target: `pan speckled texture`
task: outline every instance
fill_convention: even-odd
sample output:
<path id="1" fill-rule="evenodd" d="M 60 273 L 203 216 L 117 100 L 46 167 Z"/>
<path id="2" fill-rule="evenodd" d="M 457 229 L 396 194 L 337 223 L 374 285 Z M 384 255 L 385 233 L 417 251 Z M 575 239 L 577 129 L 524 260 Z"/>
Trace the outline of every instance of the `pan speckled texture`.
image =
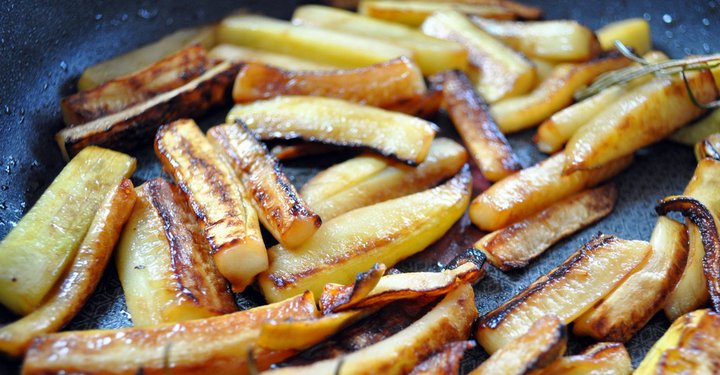
<path id="1" fill-rule="evenodd" d="M 37 199 L 64 164 L 52 136 L 62 127 L 59 105 L 60 97 L 73 92 L 77 78 L 85 67 L 154 40 L 177 29 L 217 20 L 232 10 L 244 7 L 282 18 L 289 18 L 297 1 L 223 1 L 201 2 L 182 0 L 104 2 L 75 0 L 59 2 L 46 0 L 27 2 L 0 1 L 0 141 L 0 238 L 4 236 Z M 603 221 L 559 243 L 525 269 L 504 274 L 490 266 L 487 276 L 476 286 L 476 299 L 481 314 L 494 308 L 564 260 L 569 254 L 599 231 L 629 239 L 649 239 L 656 217 L 653 208 L 658 199 L 670 194 L 680 193 L 691 176 L 695 165 L 692 149 L 664 142 L 639 151 L 635 164 L 616 179 L 619 190 L 619 200 L 615 211 Z M 720 52 L 720 41 L 711 35 L 720 33 L 720 1 L 694 1 L 682 3 L 670 0 L 656 1 L 649 0 L 608 2 L 594 0 L 584 2 L 553 0 L 549 1 L 527 1 L 542 6 L 546 18 L 574 18 L 594 29 L 608 22 L 629 17 L 643 17 L 650 21 L 656 47 L 674 56 Z M 95 295 L 68 328 L 77 329 L 122 327 L 130 323 L 115 270 L 111 265 Z M 444 252 L 424 252 L 397 267 L 403 270 L 433 269 L 449 260 L 450 254 L 471 243 L 478 234 L 465 219 L 451 230 L 451 237 L 433 247 Z M 636 365 L 670 323 L 659 314 L 627 345 Z M 301 185 L 318 170 L 344 159 L 349 155 L 333 155 L 290 162 L 284 164 L 295 184 Z M 139 166 L 133 182 L 139 183 L 162 173 L 150 147 L 137 151 Z M 530 143 L 532 131 L 509 137 L 522 162 L 526 166 L 544 157 Z M 480 348 L 468 352 L 462 368 L 466 373 L 486 357 Z M 251 307 L 262 301 L 262 297 L 251 291 L 237 297 L 241 308 Z M 0 359 L 0 373 L 16 373 L 18 362 Z M 205 128 L 222 120 L 225 109 L 200 120 Z M 590 342 L 584 339 L 571 338 L 570 352 L 577 352 Z M 435 119 L 447 134 L 456 136 L 446 118 Z M 6 311 L 0 309 L 0 322 L 9 322 L 14 318 Z"/>

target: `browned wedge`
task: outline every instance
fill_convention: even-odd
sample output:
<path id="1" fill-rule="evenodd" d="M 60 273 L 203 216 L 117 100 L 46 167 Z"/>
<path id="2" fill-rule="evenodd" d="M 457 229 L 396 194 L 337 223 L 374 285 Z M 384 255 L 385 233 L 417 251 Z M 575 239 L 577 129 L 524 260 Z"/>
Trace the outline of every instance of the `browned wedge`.
<path id="1" fill-rule="evenodd" d="M 238 119 L 242 121 L 262 139 L 300 139 L 344 146 L 369 148 L 387 156 L 393 157 L 412 165 L 420 164 L 426 157 L 436 132 L 436 126 L 428 121 L 402 114 L 331 98 L 304 96 L 286 96 L 244 105 L 237 105 L 229 112 L 226 122 L 233 123 Z"/>
<path id="2" fill-rule="evenodd" d="M 426 19 L 439 12 L 458 12 L 464 14 L 481 16 L 486 18 L 501 19 L 506 20 L 514 18 L 514 14 L 509 10 L 498 5 L 490 4 L 468 4 L 454 3 L 439 1 L 413 1 L 361 0 L 358 8 L 358 12 L 367 16 L 393 22 L 404 24 L 415 27 L 420 26 Z"/>
<path id="3" fill-rule="evenodd" d="M 250 196 L 261 221 L 264 225 L 281 244 L 290 248 L 296 247 L 312 236 L 321 225 L 321 218 L 305 202 L 299 195 L 276 159 L 270 155 L 266 147 L 256 139 L 254 134 L 242 123 L 231 125 L 224 125 L 211 128 L 208 132 L 208 138 L 222 158 L 232 167 Z"/>
<path id="4" fill-rule="evenodd" d="M 649 243 L 642 241 L 629 241 L 610 236 L 599 236 L 581 248 L 561 265 L 540 278 L 514 297 L 480 319 L 476 334 L 477 340 L 489 353 L 493 353 L 524 333 L 537 319 L 550 314 L 555 315 L 567 324 L 575 320 L 602 298 L 611 292 L 634 272 L 644 265 L 652 252 Z"/>
<path id="5" fill-rule="evenodd" d="M 238 71 L 238 66 L 224 61 L 198 77 L 184 85 L 156 96 L 124 110 L 75 127 L 63 129 L 54 136 L 66 160 L 89 145 L 98 145 L 115 149 L 128 149 L 139 143 L 149 142 L 160 125 L 180 118 L 201 116 L 210 108 L 226 103 L 230 99 L 229 90 Z"/>
<path id="6" fill-rule="evenodd" d="M 490 231 L 498 230 L 523 219 L 527 218 L 561 200 L 600 183 L 619 173 L 632 162 L 632 155 L 611 162 L 593 170 L 576 172 L 570 175 L 563 175 L 563 170 L 566 158 L 564 153 L 559 153 L 531 167 L 523 170 L 495 184 L 473 200 L 469 212 L 470 217 L 473 223 L 483 230 Z"/>
<path id="7" fill-rule="evenodd" d="M 567 344 L 567 329 L 564 322 L 552 314 L 541 318 L 534 322 L 526 332 L 510 341 L 500 349 L 492 354 L 491 357 L 470 373 L 470 375 L 487 375 L 496 374 L 519 375 L 527 374 L 533 370 L 542 368 L 551 363 L 564 354 Z"/>
<path id="8" fill-rule="evenodd" d="M 687 258 L 687 236 L 685 226 L 671 219 L 660 217 L 649 241 L 654 253 L 643 267 L 632 275 L 610 294 L 575 321 L 573 332 L 578 335 L 588 335 L 600 341 L 627 342 L 661 309 L 682 274 Z"/>
<path id="9" fill-rule="evenodd" d="M 116 256 L 118 275 L 123 288 L 128 310 L 135 326 L 147 326 L 209 317 L 234 312 L 237 308 L 226 281 L 219 272 L 212 258 L 210 247 L 194 215 L 187 205 L 177 188 L 161 178 L 156 178 L 145 183 L 138 188 L 138 198 L 131 217 L 123 233 Z"/>
<path id="10" fill-rule="evenodd" d="M 151 98 L 161 93 L 183 86 L 205 72 L 209 65 L 204 48 L 199 45 L 193 45 L 168 56 L 161 60 L 139 71 L 113 79 L 91 89 L 80 92 L 62 99 L 61 106 L 64 122 L 69 126 L 83 124 L 102 117 L 119 112 Z"/>
<path id="11" fill-rule="evenodd" d="M 608 215 L 613 209 L 617 196 L 617 191 L 612 183 L 598 188 L 581 192 L 554 204 L 536 214 L 487 235 L 475 243 L 474 247 L 486 254 L 490 263 L 504 271 L 524 267 L 532 260 L 541 254 L 559 240 L 579 230 Z"/>
<path id="12" fill-rule="evenodd" d="M 617 343 L 602 342 L 589 347 L 580 354 L 559 358 L 550 364 L 542 369 L 532 373 L 532 375 L 573 375 L 596 374 L 629 375 L 632 370 L 631 358 L 627 350 L 623 344 Z"/>
<path id="13" fill-rule="evenodd" d="M 230 61 L 241 64 L 248 63 L 266 64 L 286 70 L 294 71 L 311 70 L 334 70 L 339 68 L 332 66 L 280 53 L 275 53 L 257 49 L 248 48 L 230 44 L 220 44 L 209 51 L 208 55 L 212 60 L 226 61 Z"/>
<path id="14" fill-rule="evenodd" d="M 410 373 L 410 375 L 453 375 L 458 374 L 465 351 L 474 348 L 477 344 L 473 341 L 457 341 L 445 345 L 445 347 L 416 366 Z"/>
<path id="15" fill-rule="evenodd" d="M 155 326 L 109 330 L 72 331 L 42 336 L 35 339 L 25 358 L 21 374 L 28 375 L 71 373 L 96 374 L 166 374 L 170 370 L 174 374 L 249 374 L 248 355 L 252 354 L 257 368 L 263 369 L 292 355 L 294 351 L 281 351 L 253 350 L 260 332 L 260 323 L 269 320 L 308 319 L 318 315 L 311 293 L 307 293 L 285 301 L 217 317 Z"/>
<path id="16" fill-rule="evenodd" d="M 427 158 L 415 168 L 388 159 L 373 155 L 361 156 L 341 163 L 321 172 L 305 184 L 301 190 L 301 194 L 315 211 L 326 221 L 352 210 L 391 199 L 418 192 L 431 187 L 444 180 L 453 176 L 460 170 L 467 160 L 467 155 L 463 147 L 448 138 L 438 138 L 432 142 Z"/>
<path id="17" fill-rule="evenodd" d="M 20 356 L 24 354 L 32 340 L 36 336 L 58 331 L 69 322 L 80 310 L 95 289 L 111 256 L 113 248 L 120 235 L 123 225 L 130 215 L 136 196 L 131 182 L 125 179 L 108 195 L 100 206 L 72 262 L 60 281 L 46 297 L 42 306 L 28 315 L 14 322 L 0 327 L 0 351 L 11 356 Z"/>
<path id="18" fill-rule="evenodd" d="M 243 103 L 272 98 L 277 96 L 296 95 L 332 97 L 366 105 L 387 108 L 397 103 L 424 95 L 427 91 L 422 74 L 417 65 L 407 57 L 400 58 L 362 68 L 347 70 L 289 71 L 257 63 L 246 63 L 240 71 L 233 86 L 233 98 L 236 103 Z"/>
<path id="19" fill-rule="evenodd" d="M 268 268 L 267 254 L 260 230 L 257 214 L 247 193 L 243 188 L 231 168 L 222 161 L 213 147 L 193 120 L 179 120 L 161 128 L 156 135 L 155 151 L 164 169 L 174 178 L 200 222 L 205 236 L 209 243 L 214 260 L 221 274 L 230 281 L 234 291 L 241 291 L 252 282 L 256 275 Z"/>

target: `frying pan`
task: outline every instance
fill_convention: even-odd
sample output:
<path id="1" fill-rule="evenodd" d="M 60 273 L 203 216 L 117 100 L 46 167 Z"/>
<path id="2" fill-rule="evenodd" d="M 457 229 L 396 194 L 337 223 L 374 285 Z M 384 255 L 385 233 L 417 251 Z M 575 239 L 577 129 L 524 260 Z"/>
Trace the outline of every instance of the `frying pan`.
<path id="1" fill-rule="evenodd" d="M 77 78 L 85 67 L 152 41 L 177 29 L 218 20 L 231 11 L 243 7 L 275 17 L 289 18 L 298 2 L 285 0 L 255 2 L 245 1 L 136 0 L 107 2 L 70 0 L 61 2 L 49 0 L 29 1 L 4 0 L 0 5 L 0 239 L 4 236 L 32 205 L 65 164 L 52 137 L 62 126 L 59 108 L 59 98 L 74 92 Z M 615 211 L 606 219 L 558 244 L 525 269 L 505 274 L 489 266 L 487 276 L 476 285 L 476 300 L 480 314 L 489 311 L 521 290 L 538 277 L 554 267 L 598 231 L 630 239 L 648 239 L 656 219 L 653 208 L 658 199 L 673 193 L 680 193 L 693 173 L 695 162 L 690 148 L 666 142 L 662 142 L 639 151 L 634 165 L 615 179 L 619 189 L 619 200 Z M 720 41 L 714 35 L 720 34 L 720 1 L 624 0 L 615 2 L 555 0 L 527 0 L 542 7 L 546 19 L 569 18 L 576 19 L 594 29 L 608 22 L 629 17 L 643 17 L 650 22 L 655 46 L 674 57 L 720 51 Z M 113 328 L 131 325 L 114 267 L 110 265 L 100 285 L 89 302 L 70 325 L 68 329 Z M 468 245 L 477 234 L 465 217 L 451 231 L 451 236 L 433 249 L 405 261 L 398 266 L 401 270 L 435 269 L 452 253 Z M 636 366 L 648 349 L 664 332 L 670 323 L 660 313 L 626 345 Z M 296 184 L 301 185 L 318 170 L 349 156 L 343 154 L 286 162 L 286 169 Z M 149 146 L 136 152 L 139 167 L 133 179 L 136 184 L 163 174 Z M 544 157 L 530 143 L 531 131 L 509 137 L 512 144 L 526 167 Z M 466 373 L 487 356 L 480 348 L 467 353 L 461 369 Z M 237 296 L 239 306 L 246 309 L 262 302 L 262 297 L 256 292 L 251 291 Z M 0 373 L 17 373 L 19 362 L 0 358 Z M 201 123 L 206 127 L 221 121 L 226 110 L 221 110 L 202 119 Z M 569 352 L 576 352 L 588 344 L 588 340 L 571 337 Z M 445 117 L 440 116 L 436 120 L 448 135 L 457 136 Z M 0 308 L 0 323 L 15 319 L 10 313 Z"/>

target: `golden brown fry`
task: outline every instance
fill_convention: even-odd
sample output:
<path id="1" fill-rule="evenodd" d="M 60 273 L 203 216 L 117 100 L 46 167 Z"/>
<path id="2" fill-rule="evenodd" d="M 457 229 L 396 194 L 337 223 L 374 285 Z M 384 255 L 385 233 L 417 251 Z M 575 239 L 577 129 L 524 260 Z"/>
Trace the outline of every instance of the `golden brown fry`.
<path id="1" fill-rule="evenodd" d="M 389 159 L 373 154 L 367 153 L 332 166 L 325 170 L 321 171 L 307 182 L 301 189 L 300 193 L 308 203 L 317 208 L 320 203 L 341 192 L 350 189 L 364 181 L 369 179 L 377 175 L 390 166 L 391 162 Z M 444 138 L 439 138 L 435 143 L 441 140 L 454 143 L 455 142 Z"/>
<path id="2" fill-rule="evenodd" d="M 163 167 L 175 180 L 185 196 L 198 219 L 211 248 L 213 257 L 219 270 L 230 282 L 234 291 L 240 292 L 253 281 L 256 275 L 268 268 L 267 254 L 260 230 L 257 214 L 246 191 L 242 187 L 232 169 L 221 160 L 213 147 L 193 120 L 182 119 L 162 127 L 156 135 L 155 151 Z"/>
<path id="3" fill-rule="evenodd" d="M 211 108 L 226 103 L 230 97 L 229 90 L 238 70 L 238 66 L 224 61 L 183 86 L 161 94 L 120 112 L 74 127 L 64 129 L 57 133 L 55 137 L 66 160 L 88 145 L 97 145 L 119 149 L 131 148 L 138 143 L 148 142 L 161 124 L 173 121 L 185 117 L 196 117 L 201 115 Z"/>
<path id="4" fill-rule="evenodd" d="M 615 49 L 614 41 L 618 40 L 628 47 L 632 48 L 637 55 L 642 55 L 649 51 L 652 47 L 650 28 L 648 21 L 642 18 L 632 18 L 613 22 L 605 25 L 596 31 L 597 37 L 603 49 L 606 50 Z"/>
<path id="5" fill-rule="evenodd" d="M 495 184 L 473 200 L 469 213 L 472 222 L 482 230 L 493 231 L 506 227 L 510 224 L 526 218 L 569 196 L 596 185 L 619 173 L 632 162 L 632 155 L 611 162 L 601 167 L 587 171 L 578 171 L 570 175 L 562 175 L 566 157 L 563 153 L 559 153 L 531 167 L 523 170 Z"/>
<path id="6" fill-rule="evenodd" d="M 599 341 L 627 342 L 662 308 L 679 279 L 685 266 L 688 251 L 686 230 L 685 226 L 668 218 L 660 217 L 653 232 L 650 242 L 653 252 L 651 257 L 643 267 L 632 275 L 610 294 L 575 321 L 573 332 L 577 335 L 588 335 Z"/>
<path id="7" fill-rule="evenodd" d="M 494 374 L 521 375 L 526 374 L 535 369 L 542 368 L 551 363 L 564 354 L 567 344 L 567 329 L 563 321 L 553 315 L 549 315 L 540 318 L 525 332 L 511 341 L 495 352 L 489 358 L 468 375 L 490 375 Z"/>
<path id="8" fill-rule="evenodd" d="M 295 57 L 294 56 L 271 52 L 228 44 L 222 44 L 215 47 L 208 52 L 208 56 L 213 60 L 225 61 L 229 61 L 240 64 L 243 63 L 250 63 L 265 64 L 291 71 L 316 70 L 334 70 L 339 68 L 333 66 Z"/>
<path id="9" fill-rule="evenodd" d="M 64 332 L 39 337 L 35 339 L 26 356 L 22 371 L 23 375 L 71 373 L 80 374 L 153 374 L 162 375 L 170 371 L 174 374 L 240 374 L 248 374 L 248 354 L 253 353 L 255 365 L 261 370 L 292 355 L 293 351 L 252 350 L 260 333 L 260 323 L 268 320 L 309 319 L 318 315 L 312 294 L 306 293 L 285 301 L 217 317 L 148 327 Z"/>
<path id="10" fill-rule="evenodd" d="M 358 12 L 367 16 L 403 24 L 410 26 L 417 27 L 421 25 L 426 19 L 439 12 L 458 12 L 464 14 L 481 16 L 487 18 L 501 19 L 506 20 L 514 18 L 514 14 L 509 10 L 499 5 L 448 3 L 450 2 L 408 1 L 366 0 L 362 0 L 358 7 Z"/>
<path id="11" fill-rule="evenodd" d="M 501 131 L 506 134 L 522 130 L 533 126 L 543 121 L 559 110 L 567 106 L 573 102 L 573 96 L 576 90 L 588 84 L 603 73 L 630 65 L 631 61 L 623 56 L 616 52 L 609 52 L 587 62 L 575 65 L 569 64 L 561 64 L 556 67 L 551 75 L 536 88 L 527 95 L 504 100 L 493 105 L 491 109 L 491 114 L 496 121 Z"/>
<path id="12" fill-rule="evenodd" d="M 508 344 L 511 340 L 521 335 L 538 319 L 545 315 L 552 314 L 558 316 L 565 324 L 569 324 L 593 306 L 596 302 L 616 288 L 631 274 L 644 265 L 652 252 L 649 243 L 642 241 L 629 241 L 610 236 L 601 236 L 594 239 L 568 258 L 563 264 L 541 277 L 507 302 L 482 317 L 479 322 L 476 337 L 485 350 L 492 353 Z"/>
<path id="13" fill-rule="evenodd" d="M 245 103 L 287 95 L 325 96 L 376 107 L 387 108 L 402 101 L 424 96 L 427 90 L 422 74 L 416 64 L 406 57 L 401 57 L 389 61 L 362 68 L 347 70 L 327 70 L 294 72 L 281 70 L 270 66 L 254 63 L 246 63 L 238 74 L 233 89 L 233 98 L 236 103 Z"/>
<path id="14" fill-rule="evenodd" d="M 632 370 L 631 358 L 624 345 L 620 343 L 601 342 L 588 348 L 581 353 L 576 355 L 559 358 L 547 366 L 540 370 L 533 372 L 532 375 L 579 375 L 594 374 L 598 375 L 602 374 L 615 375 L 629 375 Z"/>
<path id="15" fill-rule="evenodd" d="M 559 240 L 579 230 L 608 215 L 613 209 L 617 196 L 617 191 L 612 183 L 604 186 L 576 194 L 551 205 L 547 208 L 527 218 L 504 228 L 488 234 L 475 243 L 474 247 L 485 253 L 492 264 L 504 271 L 524 267 L 532 260 L 541 254 Z"/>
<path id="16" fill-rule="evenodd" d="M 322 313 L 326 315 L 335 312 L 338 306 L 342 305 L 355 304 L 367 298 L 383 277 L 387 269 L 385 265 L 381 263 L 376 263 L 372 268 L 367 271 L 357 273 L 353 285 L 346 285 L 331 283 L 326 284 L 318 300 L 318 305 Z"/>
<path id="17" fill-rule="evenodd" d="M 474 348 L 477 344 L 473 341 L 458 341 L 447 344 L 438 352 L 434 354 L 413 368 L 409 375 L 454 375 L 458 374 L 460 368 L 460 364 L 466 350 Z"/>
<path id="18" fill-rule="evenodd" d="M 131 182 L 125 178 L 114 190 L 110 192 L 98 208 L 94 218 L 71 264 L 54 289 L 46 296 L 42 306 L 28 315 L 14 322 L 0 327 L 0 351 L 11 356 L 20 356 L 25 353 L 33 338 L 40 335 L 58 331 L 64 326 L 77 314 L 88 299 L 97 285 L 109 260 L 124 223 L 131 214 L 136 195 Z"/>
<path id="19" fill-rule="evenodd" d="M 450 116 L 455 126 L 470 154 L 486 178 L 491 181 L 498 181 L 521 169 L 521 165 L 504 135 L 500 132 L 489 113 L 489 108 L 481 96 L 477 94 L 473 86 L 465 74 L 459 71 L 449 71 L 435 77 L 443 87 L 443 96 Z"/>
<path id="20" fill-rule="evenodd" d="M 121 238 L 116 256 L 118 275 L 122 285 L 128 310 L 135 326 L 147 326 L 202 318 L 234 312 L 237 308 L 226 281 L 219 272 L 212 258 L 210 247 L 193 214 L 175 186 L 160 178 L 155 178 L 138 187 L 138 199 Z"/>

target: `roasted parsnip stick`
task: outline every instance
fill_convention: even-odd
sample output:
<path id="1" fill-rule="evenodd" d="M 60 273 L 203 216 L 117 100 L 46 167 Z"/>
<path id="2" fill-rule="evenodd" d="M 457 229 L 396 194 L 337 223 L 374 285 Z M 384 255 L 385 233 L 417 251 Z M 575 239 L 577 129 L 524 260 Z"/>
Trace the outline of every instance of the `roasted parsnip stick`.
<path id="1" fill-rule="evenodd" d="M 292 71 L 313 70 L 333 70 L 338 68 L 331 65 L 323 64 L 289 55 L 242 47 L 236 45 L 226 44 L 222 44 L 215 47 L 208 52 L 208 55 L 211 59 L 223 61 L 230 61 L 236 63 L 251 63 L 265 64 Z"/>
<path id="2" fill-rule="evenodd" d="M 656 374 L 656 366 L 664 353 L 668 349 L 676 348 L 685 332 L 689 332 L 697 328 L 704 315 L 708 313 L 708 310 L 697 310 L 681 316 L 674 320 L 672 324 L 659 340 L 652 346 L 634 373 L 636 375 L 647 375 Z"/>
<path id="3" fill-rule="evenodd" d="M 652 47 L 652 43 L 649 23 L 645 19 L 639 18 L 631 18 L 610 23 L 605 25 L 596 31 L 597 37 L 603 49 L 608 50 L 616 48 L 614 44 L 617 39 L 625 45 L 632 48 L 637 55 L 642 55 L 649 51 Z"/>
<path id="4" fill-rule="evenodd" d="M 453 375 L 458 374 L 463 357 L 466 350 L 474 348 L 477 344 L 473 341 L 457 341 L 445 345 L 442 349 L 413 368 L 409 375 Z"/>
<path id="5" fill-rule="evenodd" d="M 514 18 L 514 14 L 507 9 L 499 5 L 479 4 L 467 4 L 443 2 L 411 1 L 362 0 L 358 7 L 358 12 L 367 16 L 371 17 L 404 24 L 415 27 L 419 26 L 429 17 L 435 13 L 451 11 L 465 14 L 505 20 Z"/>

